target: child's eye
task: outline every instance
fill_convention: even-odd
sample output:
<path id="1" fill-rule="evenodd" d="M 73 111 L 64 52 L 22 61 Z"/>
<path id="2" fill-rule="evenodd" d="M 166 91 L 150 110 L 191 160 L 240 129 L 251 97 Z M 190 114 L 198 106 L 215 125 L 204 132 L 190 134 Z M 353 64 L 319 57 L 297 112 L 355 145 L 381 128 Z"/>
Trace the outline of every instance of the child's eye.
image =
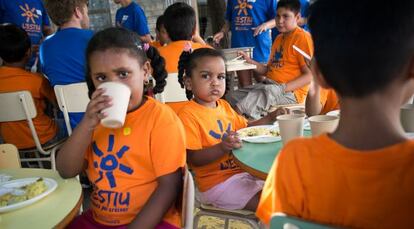
<path id="1" fill-rule="evenodd" d="M 218 79 L 221 80 L 225 80 L 226 79 L 225 75 L 218 75 Z"/>
<path id="2" fill-rule="evenodd" d="M 106 77 L 105 75 L 98 75 L 94 78 L 98 81 L 105 81 Z"/>
<path id="3" fill-rule="evenodd" d="M 209 74 L 205 73 L 206 74 L 201 74 L 201 77 L 204 79 L 208 79 L 209 78 Z"/>
<path id="4" fill-rule="evenodd" d="M 129 73 L 130 72 L 124 71 L 120 71 L 119 73 L 118 71 L 118 76 L 122 79 L 124 79 L 128 77 Z"/>

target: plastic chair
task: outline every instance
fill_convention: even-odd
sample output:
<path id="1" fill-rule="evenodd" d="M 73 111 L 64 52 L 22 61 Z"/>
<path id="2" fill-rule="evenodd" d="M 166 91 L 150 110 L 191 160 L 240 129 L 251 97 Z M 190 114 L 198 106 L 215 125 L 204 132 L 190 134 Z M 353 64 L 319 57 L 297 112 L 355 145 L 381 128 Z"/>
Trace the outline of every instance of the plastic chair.
<path id="1" fill-rule="evenodd" d="M 194 203 L 195 205 L 195 191 L 193 178 L 191 173 L 188 169 L 187 167 L 185 168 L 184 177 L 182 206 L 182 212 L 181 216 L 182 228 L 188 229 L 192 229 L 193 227 Z"/>
<path id="2" fill-rule="evenodd" d="M 85 112 L 90 99 L 89 100 L 88 93 L 88 88 L 85 82 L 77 83 L 65 85 L 56 85 L 54 88 L 59 108 L 62 111 L 69 137 L 72 132 L 71 124 L 70 126 L 69 112 Z"/>
<path id="3" fill-rule="evenodd" d="M 230 220 L 235 220 L 242 221 L 250 225 L 252 229 L 257 229 L 261 228 L 259 221 L 255 215 L 255 212 L 250 211 L 246 210 L 228 210 L 214 207 L 210 205 L 203 204 L 195 198 L 197 202 L 196 204 L 200 210 L 194 214 L 194 228 L 198 228 L 199 219 L 203 216 L 210 216 L 219 218 L 224 220 L 224 227 L 225 229 L 229 228 L 229 224 Z"/>
<path id="4" fill-rule="evenodd" d="M 55 154 L 57 150 L 61 146 L 65 139 L 48 145 L 41 145 L 40 141 L 33 123 L 32 119 L 36 117 L 37 113 L 31 93 L 28 91 L 16 91 L 18 92 L 0 93 L 0 107 L 4 108 L 0 110 L 0 122 L 9 122 L 27 120 L 28 125 L 30 129 L 36 147 L 31 149 L 21 149 L 18 151 L 22 154 L 34 153 L 38 158 L 22 158 L 20 162 L 29 162 L 34 161 L 38 162 L 40 167 L 43 167 L 40 161 L 50 161 L 53 170 L 56 170 L 55 159 Z M 40 157 L 39 153 L 44 155 L 49 157 Z"/>
<path id="5" fill-rule="evenodd" d="M 12 168 L 21 168 L 19 154 L 18 150 L 16 146 L 12 144 L 0 144 L 0 167 L 1 169 Z"/>
<path id="6" fill-rule="evenodd" d="M 318 224 L 313 222 L 308 221 L 294 217 L 288 216 L 286 214 L 282 213 L 275 213 L 274 215 L 273 213 L 270 223 L 270 229 L 327 229 L 334 228 L 327 225 Z"/>
<path id="7" fill-rule="evenodd" d="M 155 95 L 155 98 L 159 101 L 163 103 L 170 102 L 179 102 L 188 101 L 184 88 L 181 88 L 181 86 L 178 81 L 178 73 L 170 73 L 166 79 L 166 85 L 163 92 Z"/>

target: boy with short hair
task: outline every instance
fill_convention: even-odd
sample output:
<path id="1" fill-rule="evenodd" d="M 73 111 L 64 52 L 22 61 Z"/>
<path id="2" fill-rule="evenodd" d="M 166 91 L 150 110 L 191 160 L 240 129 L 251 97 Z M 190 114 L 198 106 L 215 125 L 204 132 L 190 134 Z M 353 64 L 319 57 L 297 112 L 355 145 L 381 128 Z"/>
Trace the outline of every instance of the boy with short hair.
<path id="1" fill-rule="evenodd" d="M 397 3 L 379 4 L 374 0 L 361 1 L 357 0 L 340 1 L 318 0 L 312 5 L 309 23 L 315 45 L 315 61 L 314 70 L 315 76 L 321 86 L 331 87 L 338 93 L 341 110 L 341 117 L 337 130 L 331 134 L 325 134 L 318 137 L 292 140 L 282 150 L 268 175 L 256 215 L 268 225 L 272 213 L 279 212 L 317 222 L 348 228 L 410 228 L 414 223 L 414 141 L 407 139 L 400 123 L 400 108 L 414 93 L 414 1 L 402 0 Z M 373 5 L 377 5 L 375 11 L 371 10 Z"/>
<path id="2" fill-rule="evenodd" d="M 64 122 L 57 123 L 44 113 L 46 106 L 46 100 L 56 104 L 56 100 L 52 89 L 49 85 L 46 79 L 38 74 L 32 73 L 25 70 L 25 66 L 29 60 L 31 53 L 31 45 L 29 37 L 24 30 L 12 24 L 2 24 L 0 27 L 0 56 L 3 60 L 3 65 L 0 69 L 0 93 L 14 92 L 19 91 L 26 90 L 30 92 L 33 98 L 36 108 L 37 114 L 33 121 L 35 127 L 41 144 L 58 141 L 66 136 L 66 132 L 64 126 Z M 14 144 L 17 148 L 22 149 L 33 148 L 35 145 L 31 132 L 26 120 L 22 121 L 8 122 L 0 123 L 0 132 L 4 142 Z M 4 107 L 0 109 L 8 109 Z"/>
<path id="3" fill-rule="evenodd" d="M 237 108 L 239 112 L 254 118 L 259 118 L 261 113 L 267 111 L 271 105 L 289 104 L 296 103 L 303 103 L 306 96 L 309 84 L 312 78 L 312 74 L 303 57 L 300 53 L 293 49 L 293 44 L 310 56 L 313 56 L 313 45 L 311 35 L 297 25 L 300 18 L 300 4 L 299 0 L 280 0 L 277 5 L 276 22 L 276 26 L 280 32 L 273 45 L 270 57 L 267 65 L 262 64 L 253 60 L 244 53 L 241 53 L 248 63 L 254 64 L 258 67 L 255 71 L 261 76 L 262 83 L 257 84 L 247 90 L 244 89 L 235 94 L 230 100 Z"/>
<path id="4" fill-rule="evenodd" d="M 158 49 L 162 57 L 163 56 L 166 62 L 166 69 L 168 73 L 178 73 L 178 64 L 179 58 L 183 50 L 186 43 L 190 43 L 193 50 L 199 48 L 208 47 L 210 46 L 197 43 L 192 41 L 193 36 L 196 34 L 196 16 L 195 12 L 193 8 L 187 4 L 182 2 L 178 2 L 171 5 L 165 10 L 164 15 L 164 26 L 168 34 L 171 41 L 168 45 Z"/>
<path id="5" fill-rule="evenodd" d="M 116 12 L 115 20 L 116 26 L 126 28 L 137 33 L 139 36 L 142 42 L 149 43 L 153 42 L 148 28 L 147 18 L 144 11 L 139 4 L 131 0 L 114 0 L 114 4 L 119 4 L 122 6 Z"/>

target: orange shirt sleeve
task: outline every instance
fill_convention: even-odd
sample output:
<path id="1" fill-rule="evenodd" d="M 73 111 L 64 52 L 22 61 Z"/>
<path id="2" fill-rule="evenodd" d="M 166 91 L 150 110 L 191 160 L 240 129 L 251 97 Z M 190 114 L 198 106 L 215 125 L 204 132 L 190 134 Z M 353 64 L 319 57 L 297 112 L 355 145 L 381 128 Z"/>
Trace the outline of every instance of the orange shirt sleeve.
<path id="1" fill-rule="evenodd" d="M 179 114 L 179 116 L 182 122 L 185 126 L 186 146 L 187 149 L 193 150 L 197 150 L 202 149 L 202 146 L 200 129 L 199 125 L 196 121 L 192 116 L 192 115 L 186 112 L 183 112 Z"/>
<path id="2" fill-rule="evenodd" d="M 241 115 L 238 114 L 231 106 L 228 102 L 222 99 L 220 100 L 219 100 L 224 107 L 225 107 L 226 111 L 226 113 L 230 114 L 233 118 L 234 116 L 234 126 L 235 130 L 238 130 L 247 127 L 248 121 L 246 118 Z"/>
<path id="3" fill-rule="evenodd" d="M 298 40 L 295 42 L 295 46 L 302 50 L 310 56 L 312 57 L 314 48 L 313 49 L 313 44 L 312 40 L 310 36 L 300 36 Z M 295 51 L 296 52 L 293 52 L 297 59 L 300 67 L 305 66 L 306 64 L 305 59 L 300 53 Z"/>
<path id="4" fill-rule="evenodd" d="M 165 120 L 165 122 L 161 122 L 156 125 L 158 125 L 151 134 L 151 152 L 152 162 L 154 166 L 156 176 L 158 177 L 175 172 L 179 168 L 184 166 L 186 162 L 186 156 L 185 139 L 184 128 L 180 120 L 172 110 L 168 109 L 164 109 L 163 113 L 160 114 L 162 115 L 171 117 L 162 120 Z"/>
<path id="5" fill-rule="evenodd" d="M 275 161 L 269 173 L 264 186 L 256 213 L 259 219 L 267 225 L 269 225 L 272 214 L 278 212 L 282 212 L 291 215 L 300 216 L 302 215 L 304 194 L 301 177 L 298 168 L 298 162 L 295 157 L 296 153 L 292 146 L 300 144 L 298 141 L 293 141 L 284 147 Z"/>

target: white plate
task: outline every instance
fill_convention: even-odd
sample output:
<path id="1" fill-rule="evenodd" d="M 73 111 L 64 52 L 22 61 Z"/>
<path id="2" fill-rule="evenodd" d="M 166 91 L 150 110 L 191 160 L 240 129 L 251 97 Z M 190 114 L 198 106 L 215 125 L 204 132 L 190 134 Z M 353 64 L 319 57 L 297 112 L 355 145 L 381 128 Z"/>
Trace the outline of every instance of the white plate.
<path id="1" fill-rule="evenodd" d="M 44 181 L 47 187 L 47 190 L 39 195 L 32 198 L 28 200 L 2 207 L 0 207 L 0 213 L 5 212 L 12 211 L 26 206 L 34 203 L 38 201 L 51 193 L 56 189 L 58 185 L 56 181 L 52 179 L 48 178 L 43 178 Z M 0 185 L 0 189 L 13 189 L 21 187 L 35 182 L 39 177 L 34 177 L 32 178 L 26 178 L 13 180 L 6 182 L 5 182 Z"/>
<path id="2" fill-rule="evenodd" d="M 329 112 L 325 115 L 339 116 L 340 114 L 340 110 L 334 110 Z"/>
<path id="3" fill-rule="evenodd" d="M 405 136 L 410 139 L 414 139 L 414 132 L 407 132 L 406 131 Z"/>
<path id="4" fill-rule="evenodd" d="M 273 136 L 263 135 L 259 135 L 261 136 L 244 137 L 240 137 L 240 139 L 247 142 L 256 143 L 267 143 L 279 141 L 281 140 L 280 134 L 279 136 Z M 237 131 L 239 133 L 240 131 L 257 128 L 264 128 L 272 130 L 275 130 L 279 132 L 279 130 L 278 126 L 274 125 L 261 125 L 257 126 L 254 126 L 241 129 Z"/>

